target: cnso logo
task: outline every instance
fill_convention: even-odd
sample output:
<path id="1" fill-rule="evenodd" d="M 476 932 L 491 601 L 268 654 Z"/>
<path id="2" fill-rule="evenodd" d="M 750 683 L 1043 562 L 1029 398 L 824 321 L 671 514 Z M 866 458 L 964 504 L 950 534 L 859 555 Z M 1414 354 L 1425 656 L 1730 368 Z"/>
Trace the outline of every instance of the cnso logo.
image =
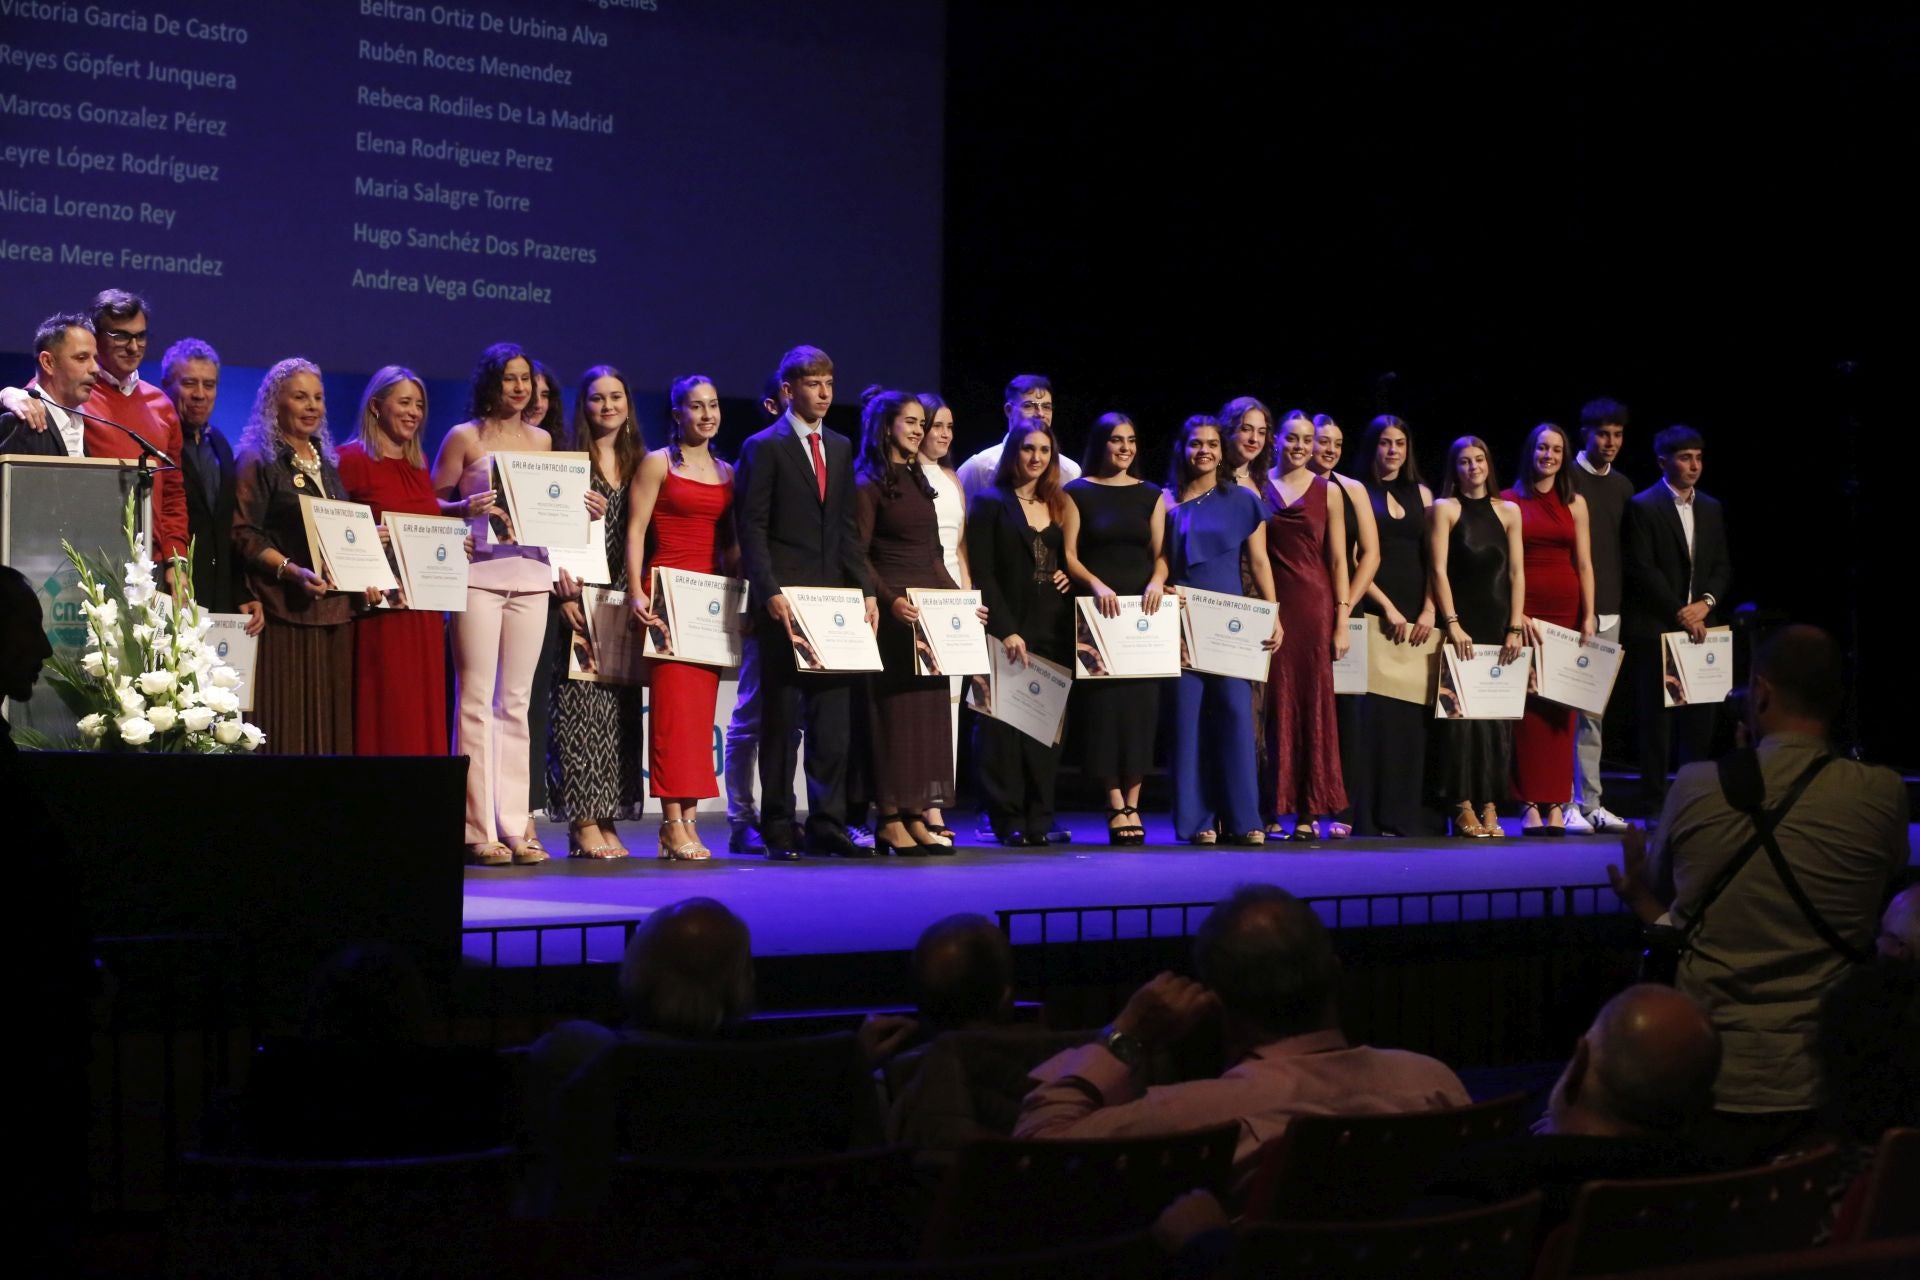
<path id="1" fill-rule="evenodd" d="M 836 612 L 833 616 L 833 623 L 836 628 L 842 628 L 846 625 L 844 613 Z"/>
<path id="2" fill-rule="evenodd" d="M 722 610 L 719 602 L 716 600 L 708 602 L 707 611 L 711 616 L 718 616 Z"/>
<path id="3" fill-rule="evenodd" d="M 1028 687 L 1030 695 L 1037 696 L 1041 693 L 1041 686 L 1039 682 L 1031 680 Z"/>
<path id="4" fill-rule="evenodd" d="M 1578 668 L 1585 669 L 1590 665 L 1590 658 L 1584 655 L 1577 658 L 1576 664 Z"/>
<path id="5" fill-rule="evenodd" d="M 223 640 L 219 642 L 216 650 L 217 656 L 223 659 L 229 655 L 230 645 L 228 641 Z"/>
<path id="6" fill-rule="evenodd" d="M 436 547 L 435 554 L 436 561 L 443 562 L 448 558 L 448 547 L 443 544 Z"/>
<path id="7" fill-rule="evenodd" d="M 1149 630 L 1150 624 L 1147 618 L 1143 617 L 1136 620 L 1135 624 L 1136 630 L 1143 633 Z"/>
<path id="8" fill-rule="evenodd" d="M 1231 633 L 1239 633 L 1242 629 L 1242 623 L 1237 619 L 1230 619 L 1228 623 L 1228 631 Z"/>
<path id="9" fill-rule="evenodd" d="M 956 615 L 950 619 L 950 630 L 957 631 L 962 630 L 962 619 Z"/>
<path id="10" fill-rule="evenodd" d="M 1495 679 L 1501 678 L 1504 669 L 1497 665 L 1490 667 L 1489 674 L 1490 678 Z"/>
<path id="11" fill-rule="evenodd" d="M 561 489 L 557 483 L 549 484 L 548 495 L 550 499 L 556 499 L 560 497 Z"/>
<path id="12" fill-rule="evenodd" d="M 1708 665 L 1714 665 L 1717 659 L 1717 655 L 1712 652 L 1708 652 L 1705 656 L 1705 663 Z"/>
<path id="13" fill-rule="evenodd" d="M 352 544 L 357 541 L 357 537 L 356 533 L 353 529 L 349 528 L 344 531 L 345 540 L 348 544 Z"/>

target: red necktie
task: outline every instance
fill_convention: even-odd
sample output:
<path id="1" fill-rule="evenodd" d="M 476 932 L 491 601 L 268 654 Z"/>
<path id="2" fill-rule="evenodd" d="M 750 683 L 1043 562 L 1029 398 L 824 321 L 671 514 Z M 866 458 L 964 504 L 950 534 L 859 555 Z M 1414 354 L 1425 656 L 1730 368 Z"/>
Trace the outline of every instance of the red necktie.
<path id="1" fill-rule="evenodd" d="M 827 489 L 827 475 L 820 440 L 820 432 L 809 433 L 808 438 L 817 485 L 819 499 L 824 505 Z"/>

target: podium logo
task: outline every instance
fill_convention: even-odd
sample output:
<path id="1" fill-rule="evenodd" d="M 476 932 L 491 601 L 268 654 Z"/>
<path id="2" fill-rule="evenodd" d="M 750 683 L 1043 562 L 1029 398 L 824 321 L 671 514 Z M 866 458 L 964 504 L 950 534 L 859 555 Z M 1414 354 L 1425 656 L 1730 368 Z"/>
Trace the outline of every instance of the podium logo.
<path id="1" fill-rule="evenodd" d="M 1230 619 L 1228 623 L 1228 631 L 1236 634 L 1242 630 L 1242 622 L 1238 619 Z"/>
<path id="2" fill-rule="evenodd" d="M 357 541 L 357 537 L 356 533 L 353 529 L 349 528 L 344 531 L 345 541 L 351 545 Z"/>
<path id="3" fill-rule="evenodd" d="M 1580 656 L 1577 660 L 1576 664 L 1578 668 L 1585 669 L 1590 665 L 1590 658 L 1586 656 Z"/>
<path id="4" fill-rule="evenodd" d="M 1503 668 L 1495 664 L 1489 671 L 1489 677 L 1493 679 L 1500 679 L 1503 673 Z"/>
<path id="5" fill-rule="evenodd" d="M 956 615 L 950 619 L 950 630 L 957 631 L 962 630 L 962 619 Z"/>
<path id="6" fill-rule="evenodd" d="M 1037 696 L 1041 693 L 1041 686 L 1039 682 L 1035 681 L 1031 681 L 1028 686 L 1030 695 Z"/>
<path id="7" fill-rule="evenodd" d="M 448 557 L 448 549 L 446 545 L 442 544 L 436 547 L 435 556 L 437 562 L 444 562 Z"/>
<path id="8" fill-rule="evenodd" d="M 836 612 L 833 616 L 833 623 L 836 628 L 843 628 L 846 624 L 844 614 Z"/>
<path id="9" fill-rule="evenodd" d="M 228 656 L 230 648 L 230 642 L 223 640 L 219 642 L 216 650 L 217 656 L 224 659 Z"/>
<path id="10" fill-rule="evenodd" d="M 561 488 L 557 483 L 549 484 L 548 495 L 550 499 L 559 499 L 561 492 Z"/>
<path id="11" fill-rule="evenodd" d="M 707 611 L 710 616 L 718 616 L 721 611 L 720 601 L 714 600 L 708 602 Z"/>
<path id="12" fill-rule="evenodd" d="M 1136 620 L 1135 626 L 1137 631 L 1144 633 L 1148 631 L 1150 626 L 1149 620 L 1143 617 Z"/>

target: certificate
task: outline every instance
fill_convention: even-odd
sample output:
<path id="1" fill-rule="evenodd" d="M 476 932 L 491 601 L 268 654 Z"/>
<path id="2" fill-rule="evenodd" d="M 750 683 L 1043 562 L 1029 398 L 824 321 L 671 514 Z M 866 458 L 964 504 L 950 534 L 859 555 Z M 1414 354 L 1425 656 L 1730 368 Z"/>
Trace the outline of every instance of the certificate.
<path id="1" fill-rule="evenodd" d="M 1111 619 L 1101 614 L 1093 597 L 1076 597 L 1075 678 L 1178 678 L 1180 667 L 1181 624 L 1179 607 L 1173 598 L 1164 599 L 1155 614 L 1146 614 L 1138 595 L 1118 596 L 1119 614 Z"/>
<path id="2" fill-rule="evenodd" d="M 339 592 L 360 592 L 370 587 L 385 591 L 397 590 L 399 586 L 373 520 L 371 508 L 364 504 L 302 496 L 300 502 L 315 566 L 321 570 Z"/>
<path id="3" fill-rule="evenodd" d="M 585 506 L 585 495 L 591 484 L 592 464 L 587 453 L 498 451 L 493 455 L 519 544 L 528 546 L 584 549 L 588 547 L 590 519 Z"/>
<path id="4" fill-rule="evenodd" d="M 741 663 L 748 583 L 740 579 L 657 566 L 652 571 L 652 610 L 660 623 L 645 629 L 643 652 L 646 657 L 733 668 Z"/>
<path id="5" fill-rule="evenodd" d="M 565 568 L 579 584 L 610 585 L 612 576 L 606 551 L 605 519 L 590 520 L 587 547 L 581 548 L 548 547 L 548 557 L 551 569 L 551 581 L 557 586 L 561 569 Z"/>
<path id="6" fill-rule="evenodd" d="M 1056 745 L 1061 738 L 1068 697 L 1074 680 L 1066 668 L 1036 655 L 1028 654 L 1030 665 L 1024 667 L 1006 655 L 1005 645 L 990 645 L 991 671 L 986 677 L 974 677 L 969 688 L 979 688 L 970 704 L 980 713 L 1006 723 L 1047 746 Z"/>
<path id="7" fill-rule="evenodd" d="M 1180 593 L 1186 654 L 1182 664 L 1187 669 L 1231 676 L 1262 682 L 1268 678 L 1272 653 L 1262 646 L 1272 634 L 1278 607 L 1274 602 L 1181 586 Z"/>
<path id="8" fill-rule="evenodd" d="M 873 630 L 866 624 L 863 592 L 858 588 L 790 587 L 782 592 L 792 608 L 791 632 L 796 670 L 815 673 L 883 670 L 883 666 Z"/>
<path id="9" fill-rule="evenodd" d="M 1695 644 L 1684 631 L 1662 633 L 1664 707 L 1722 702 L 1731 694 L 1733 677 L 1733 647 L 1730 627 L 1719 627 L 1706 630 L 1704 642 Z"/>
<path id="10" fill-rule="evenodd" d="M 916 675 L 957 676 L 984 674 L 990 671 L 987 635 L 977 613 L 983 598 L 978 590 L 908 588 L 906 595 L 921 614 L 913 625 Z"/>
<path id="11" fill-rule="evenodd" d="M 636 630 L 630 626 L 629 598 L 626 593 L 587 585 L 582 592 L 582 606 L 588 633 L 584 637 L 568 628 L 564 638 L 569 647 L 568 679 L 600 683 L 640 685 L 645 683 L 645 667 Z"/>
<path id="12" fill-rule="evenodd" d="M 1603 717 L 1620 668 L 1623 651 L 1621 645 L 1596 638 L 1583 643 L 1577 631 L 1535 619 L 1539 633 L 1537 693 L 1541 698 L 1575 708 L 1593 717 Z"/>
<path id="13" fill-rule="evenodd" d="M 1438 658 L 1437 652 L 1442 640 L 1437 630 L 1419 645 L 1394 641 L 1383 619 L 1370 615 L 1374 626 L 1369 634 L 1368 655 L 1368 690 L 1370 694 L 1411 702 L 1424 707 L 1432 705 L 1436 694 Z"/>
<path id="14" fill-rule="evenodd" d="M 1372 618 L 1364 615 L 1349 618 L 1346 624 L 1349 647 L 1346 657 L 1333 660 L 1334 694 L 1364 694 L 1369 692 L 1369 669 L 1368 652 Z"/>
<path id="15" fill-rule="evenodd" d="M 247 712 L 253 709 L 253 688 L 258 649 L 258 637 L 245 634 L 245 626 L 250 620 L 246 614 L 207 613 L 211 623 L 204 642 L 213 649 L 220 663 L 232 668 L 241 680 L 235 690 L 240 700 L 240 709 Z"/>
<path id="16" fill-rule="evenodd" d="M 400 573 L 408 608 L 434 612 L 464 612 L 467 606 L 468 561 L 463 545 L 469 528 L 464 520 L 406 514 L 388 511 L 385 524 Z"/>
<path id="17" fill-rule="evenodd" d="M 1470 719 L 1515 720 L 1523 718 L 1528 688 L 1531 651 L 1523 648 L 1512 663 L 1502 663 L 1499 646 L 1475 645 L 1473 659 L 1461 659 L 1452 647 L 1444 647 L 1434 711 L 1435 719 Z"/>

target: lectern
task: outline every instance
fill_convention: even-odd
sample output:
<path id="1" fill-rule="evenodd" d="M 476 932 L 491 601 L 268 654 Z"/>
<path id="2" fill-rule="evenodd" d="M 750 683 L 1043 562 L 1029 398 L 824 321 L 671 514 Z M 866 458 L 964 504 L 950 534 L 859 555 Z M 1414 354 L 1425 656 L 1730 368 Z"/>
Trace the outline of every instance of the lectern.
<path id="1" fill-rule="evenodd" d="M 87 648 L 88 632 L 77 575 L 62 549 L 63 539 L 89 557 L 104 553 L 118 583 L 128 554 L 122 525 L 128 493 L 141 489 L 135 521 L 152 546 L 149 486 L 145 485 L 140 463 L 122 459 L 0 454 L 0 562 L 19 570 L 34 589 L 42 607 L 45 630 L 56 654 L 78 658 Z M 4 714 L 15 728 L 29 728 L 59 739 L 74 735 L 74 719 L 55 693 L 42 684 L 26 702 L 7 700 Z"/>

